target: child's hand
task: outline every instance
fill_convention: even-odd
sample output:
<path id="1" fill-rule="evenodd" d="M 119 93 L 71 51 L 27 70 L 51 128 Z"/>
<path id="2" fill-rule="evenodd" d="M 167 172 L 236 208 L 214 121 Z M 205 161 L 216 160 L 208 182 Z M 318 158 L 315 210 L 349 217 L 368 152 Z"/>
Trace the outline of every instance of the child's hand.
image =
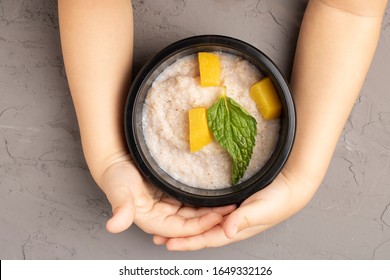
<path id="1" fill-rule="evenodd" d="M 174 237 L 191 236 L 201 234 L 222 222 L 223 216 L 233 211 L 237 207 L 231 206 L 212 208 L 195 208 L 183 205 L 178 201 L 163 195 L 161 191 L 152 186 L 145 181 L 128 157 L 126 159 L 112 164 L 104 173 L 102 177 L 101 186 L 112 206 L 113 212 L 113 216 L 107 223 L 106 227 L 109 232 L 116 233 L 126 230 L 133 222 L 147 233 L 156 234 L 168 237 Z"/>
<path id="2" fill-rule="evenodd" d="M 155 235 L 154 240 L 155 244 L 160 245 L 164 245 L 170 250 L 196 250 L 208 247 L 216 247 L 239 241 L 248 238 L 268 229 L 286 219 L 295 213 L 307 203 L 314 192 L 308 192 L 304 191 L 306 188 L 302 182 L 295 181 L 291 180 L 281 173 L 269 186 L 256 193 L 243 202 L 239 208 L 233 212 L 227 215 L 222 223 L 203 233 L 194 236 L 183 238 L 171 238 Z"/>

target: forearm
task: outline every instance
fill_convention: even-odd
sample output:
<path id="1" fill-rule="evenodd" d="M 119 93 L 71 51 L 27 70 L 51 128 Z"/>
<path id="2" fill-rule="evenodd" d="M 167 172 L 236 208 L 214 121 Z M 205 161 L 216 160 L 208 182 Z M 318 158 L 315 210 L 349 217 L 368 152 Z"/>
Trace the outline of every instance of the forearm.
<path id="1" fill-rule="evenodd" d="M 313 0 L 309 2 L 302 25 L 298 42 L 291 83 L 291 88 L 295 99 L 297 114 L 297 126 L 296 139 L 293 150 L 284 171 L 291 178 L 298 178 L 303 184 L 298 195 L 310 198 L 324 177 L 340 135 L 363 84 L 373 56 L 375 51 L 380 32 L 382 17 L 387 1 L 357 1 L 353 0 L 341 1 L 330 0 L 317 1 Z"/>
<path id="2" fill-rule="evenodd" d="M 131 76 L 133 41 L 133 22 L 131 2 L 127 0 L 58 0 L 59 11 L 61 42 L 67 76 L 79 124 L 84 153 L 89 167 L 95 179 L 98 183 L 104 170 L 110 162 L 126 154 L 126 146 L 123 131 L 123 110 Z"/>

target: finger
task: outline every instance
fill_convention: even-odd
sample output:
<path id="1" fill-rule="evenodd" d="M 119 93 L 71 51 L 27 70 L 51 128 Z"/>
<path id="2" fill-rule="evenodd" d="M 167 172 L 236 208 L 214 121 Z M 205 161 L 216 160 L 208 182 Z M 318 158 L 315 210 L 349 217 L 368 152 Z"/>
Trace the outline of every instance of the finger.
<path id="1" fill-rule="evenodd" d="M 153 237 L 153 241 L 155 245 L 165 245 L 169 239 L 169 238 L 157 235 L 154 235 Z"/>
<path id="2" fill-rule="evenodd" d="M 245 229 L 236 235 L 234 239 L 231 239 L 226 236 L 223 227 L 218 225 L 208 231 L 199 235 L 183 238 L 171 238 L 164 241 L 167 249 L 171 251 L 191 251 L 198 250 L 211 247 L 219 247 L 248 238 L 257 234 L 267 229 L 266 227 L 259 226 Z"/>
<path id="3" fill-rule="evenodd" d="M 223 218 L 221 214 L 211 212 L 205 215 L 199 217 L 195 217 L 187 219 L 175 214 L 167 217 L 165 219 L 162 223 L 163 226 L 161 226 L 158 232 L 159 235 L 169 237 L 185 237 L 190 236 L 197 235 L 209 230 L 221 222 L 222 222 Z"/>
<path id="4" fill-rule="evenodd" d="M 153 242 L 157 245 L 166 245 L 169 240 L 179 240 L 179 244 L 178 242 L 179 245 L 181 241 L 188 238 L 192 238 L 192 237 L 174 238 L 170 238 L 163 236 L 158 235 L 154 235 L 153 238 Z M 225 216 L 220 224 L 221 225 L 222 225 L 225 219 Z M 186 250 L 184 247 L 183 250 Z M 194 242 L 196 239 L 195 237 Z M 182 243 L 185 244 L 185 242 Z M 172 241 L 171 242 L 172 244 Z"/>
<path id="5" fill-rule="evenodd" d="M 129 204 L 125 204 L 115 208 L 113 211 L 113 217 L 109 219 L 107 223 L 106 224 L 106 228 L 108 232 L 113 233 L 118 233 L 123 231 L 129 228 L 133 222 L 134 218 L 134 207 Z"/>
<path id="6" fill-rule="evenodd" d="M 146 232 L 160 236 L 171 237 L 184 237 L 197 235 L 210 229 L 223 221 L 226 218 L 221 214 L 230 213 L 236 206 L 227 206 L 220 209 L 213 210 L 212 208 L 207 209 L 197 209 L 188 206 L 180 209 L 180 205 L 173 205 L 161 202 L 155 204 L 152 210 L 147 213 L 137 213 L 136 220 L 136 224 L 142 228 Z"/>
<path id="7" fill-rule="evenodd" d="M 221 226 L 217 225 L 210 230 L 201 234 L 194 236 L 183 238 L 172 238 L 166 241 L 166 248 L 171 251 L 190 251 L 202 249 L 208 247 L 222 246 L 228 243 L 229 239 L 225 236 L 223 228 Z"/>
<path id="8" fill-rule="evenodd" d="M 177 213 L 179 215 L 185 218 L 198 217 L 200 217 L 212 212 L 217 213 L 223 216 L 229 214 L 234 211 L 237 207 L 236 205 L 227 205 L 229 206 L 215 207 L 210 207 L 194 208 L 189 206 L 185 206 L 180 209 Z"/>

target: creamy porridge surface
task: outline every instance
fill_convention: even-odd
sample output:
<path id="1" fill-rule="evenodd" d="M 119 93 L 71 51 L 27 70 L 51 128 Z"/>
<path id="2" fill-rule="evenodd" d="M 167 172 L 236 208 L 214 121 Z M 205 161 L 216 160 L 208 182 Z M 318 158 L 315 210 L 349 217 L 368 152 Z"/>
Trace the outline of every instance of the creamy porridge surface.
<path id="1" fill-rule="evenodd" d="M 221 95 L 221 89 L 217 87 L 200 87 L 197 55 L 191 55 L 180 59 L 168 67 L 159 75 L 150 88 L 145 101 L 142 119 L 144 138 L 152 156 L 160 167 L 173 178 L 183 183 L 197 188 L 208 189 L 216 189 L 230 187 L 231 183 L 231 159 L 229 155 L 215 140 L 195 153 L 190 153 L 189 144 L 189 128 L 188 111 L 193 108 L 202 107 L 210 108 Z M 256 143 L 251 160 L 245 175 L 239 182 L 245 181 L 253 175 L 266 163 L 273 151 L 279 136 L 280 120 L 265 121 L 258 111 L 255 102 L 250 98 L 249 90 L 252 85 L 264 77 L 262 73 L 246 60 L 234 55 L 223 53 L 216 53 L 220 56 L 221 70 L 221 84 L 227 88 L 227 95 L 235 100 L 251 114 L 257 120 L 257 130 Z"/>

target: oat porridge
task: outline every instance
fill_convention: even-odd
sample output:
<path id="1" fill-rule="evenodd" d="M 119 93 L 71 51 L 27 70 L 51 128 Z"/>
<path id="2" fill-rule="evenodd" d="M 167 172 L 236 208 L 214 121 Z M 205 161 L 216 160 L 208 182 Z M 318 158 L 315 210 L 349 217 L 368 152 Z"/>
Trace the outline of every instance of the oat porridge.
<path id="1" fill-rule="evenodd" d="M 153 83 L 146 96 L 142 118 L 142 125 L 145 141 L 150 153 L 156 162 L 165 172 L 176 180 L 193 187 L 204 189 L 219 189 L 231 186 L 232 161 L 227 151 L 214 140 L 195 152 L 190 152 L 189 135 L 189 124 L 188 113 L 190 109 L 201 107 L 210 108 L 222 94 L 219 86 L 210 86 L 204 87 L 200 85 L 199 69 L 197 55 L 195 54 L 181 58 L 166 68 Z M 240 104 L 256 120 L 257 131 L 253 153 L 245 173 L 240 182 L 247 180 L 263 167 L 273 152 L 279 136 L 280 119 L 265 120 L 259 112 L 256 104 L 250 96 L 249 91 L 252 85 L 264 78 L 262 73 L 249 62 L 237 56 L 219 52 L 221 85 L 226 86 L 226 95 Z"/>

